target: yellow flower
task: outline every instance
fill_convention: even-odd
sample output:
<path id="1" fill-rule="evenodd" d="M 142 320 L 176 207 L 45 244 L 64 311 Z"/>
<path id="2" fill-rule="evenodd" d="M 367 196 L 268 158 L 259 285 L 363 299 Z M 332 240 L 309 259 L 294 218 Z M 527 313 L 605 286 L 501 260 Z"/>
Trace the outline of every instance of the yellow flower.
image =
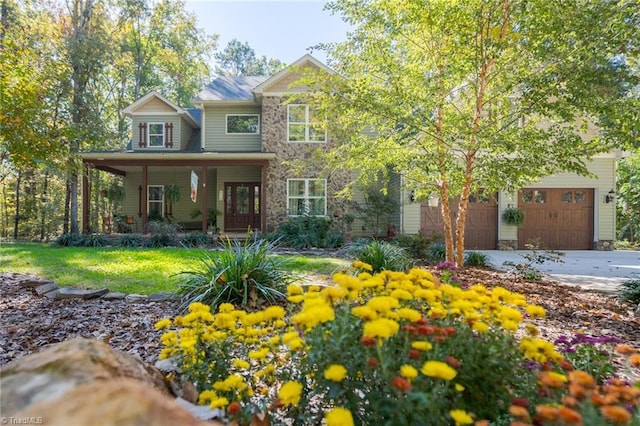
<path id="1" fill-rule="evenodd" d="M 264 316 L 266 320 L 276 320 L 284 318 L 286 314 L 286 312 L 284 308 L 280 306 L 269 306 L 264 312 Z"/>
<path id="2" fill-rule="evenodd" d="M 356 316 L 364 320 L 373 320 L 377 318 L 378 316 L 375 310 L 367 306 L 356 306 L 351 309 L 351 313 Z"/>
<path id="3" fill-rule="evenodd" d="M 394 335 L 398 332 L 399 328 L 399 324 L 392 320 L 384 318 L 380 318 L 375 320 L 364 323 L 363 337 L 377 337 L 386 338 L 390 337 Z"/>
<path id="4" fill-rule="evenodd" d="M 530 316 L 534 318 L 544 318 L 546 314 L 545 310 L 543 307 L 536 305 L 527 305 L 525 309 L 525 312 Z"/>
<path id="5" fill-rule="evenodd" d="M 352 262 L 351 266 L 356 269 L 360 269 L 371 272 L 373 269 L 371 265 L 357 260 Z"/>
<path id="6" fill-rule="evenodd" d="M 430 342 L 424 341 L 415 341 L 411 343 L 411 347 L 414 349 L 422 351 L 428 351 L 432 349 L 432 345 Z"/>
<path id="7" fill-rule="evenodd" d="M 435 378 L 439 378 L 445 380 L 451 380 L 456 377 L 457 371 L 444 362 L 438 361 L 427 361 L 422 365 L 421 371 L 424 375 Z"/>
<path id="8" fill-rule="evenodd" d="M 290 296 L 302 295 L 303 293 L 303 289 L 299 286 L 294 284 L 290 284 L 292 285 L 287 286 L 287 295 Z"/>
<path id="9" fill-rule="evenodd" d="M 254 351 L 250 351 L 248 355 L 250 359 L 259 360 L 263 359 L 267 356 L 269 352 L 269 348 L 265 348 L 258 350 Z"/>
<path id="10" fill-rule="evenodd" d="M 353 426 L 354 422 L 351 414 L 349 410 L 341 407 L 334 408 L 325 415 L 327 426 Z"/>
<path id="11" fill-rule="evenodd" d="M 222 303 L 218 308 L 218 312 L 222 313 L 226 313 L 234 311 L 235 309 L 234 305 L 230 303 Z"/>
<path id="12" fill-rule="evenodd" d="M 483 334 L 488 332 L 489 330 L 489 326 L 485 323 L 481 321 L 477 321 L 473 324 L 472 328 L 479 333 Z"/>
<path id="13" fill-rule="evenodd" d="M 210 409 L 222 408 L 226 407 L 229 403 L 228 399 L 224 397 L 218 397 L 220 398 L 213 399 L 210 404 Z"/>
<path id="14" fill-rule="evenodd" d="M 461 392 L 465 390 L 465 387 L 462 385 L 458 383 L 456 383 L 455 386 L 455 390 L 459 392 Z"/>
<path id="15" fill-rule="evenodd" d="M 171 325 L 171 320 L 166 318 L 159 321 L 155 324 L 155 329 L 158 330 L 169 328 Z"/>
<path id="16" fill-rule="evenodd" d="M 280 402 L 285 407 L 290 405 L 297 406 L 300 400 L 302 389 L 302 384 L 295 382 L 291 381 L 282 385 L 278 395 Z"/>
<path id="17" fill-rule="evenodd" d="M 339 364 L 331 364 L 324 372 L 324 378 L 336 382 L 340 382 L 346 377 L 347 373 L 347 369 L 343 366 Z"/>
<path id="18" fill-rule="evenodd" d="M 449 413 L 452 418 L 454 421 L 456 426 L 460 426 L 464 425 L 473 424 L 473 420 L 472 417 L 463 410 L 457 409 L 453 410 L 452 409 Z"/>
<path id="19" fill-rule="evenodd" d="M 397 311 L 398 316 L 402 319 L 403 319 L 407 320 L 411 322 L 415 322 L 419 321 L 422 317 L 421 313 L 413 309 L 409 308 L 402 308 Z"/>
<path id="20" fill-rule="evenodd" d="M 232 361 L 232 365 L 237 368 L 242 369 L 248 369 L 250 366 L 249 362 L 246 361 L 241 359 L 235 359 Z"/>
<path id="21" fill-rule="evenodd" d="M 410 381 L 417 377 L 418 373 L 417 369 L 410 365 L 405 364 L 400 367 L 400 375 Z"/>

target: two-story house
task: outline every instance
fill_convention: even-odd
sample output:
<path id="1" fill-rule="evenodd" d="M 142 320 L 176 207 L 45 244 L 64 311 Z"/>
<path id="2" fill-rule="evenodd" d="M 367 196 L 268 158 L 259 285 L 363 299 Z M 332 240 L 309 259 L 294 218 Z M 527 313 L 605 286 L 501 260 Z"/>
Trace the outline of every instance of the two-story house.
<path id="1" fill-rule="evenodd" d="M 132 122 L 132 139 L 124 150 L 116 152 L 84 152 L 81 156 L 85 165 L 125 177 L 124 213 L 135 218 L 135 231 L 143 232 L 150 217 L 164 216 L 166 212 L 165 192 L 169 185 L 179 185 L 182 196 L 179 202 L 172 204 L 172 219 L 180 223 L 193 222 L 193 212 L 216 212 L 216 226 L 225 232 L 268 231 L 275 229 L 286 217 L 302 215 L 335 215 L 345 211 L 345 201 L 333 196 L 351 179 L 348 172 L 336 172 L 329 176 L 320 176 L 312 170 L 294 176 L 288 161 L 308 157 L 319 147 L 330 150 L 333 142 L 327 133 L 323 122 L 308 105 L 285 103 L 287 96 L 304 87 L 291 88 L 290 84 L 300 78 L 300 69 L 308 66 L 332 71 L 310 55 L 305 55 L 288 68 L 270 77 L 218 77 L 192 100 L 197 109 L 183 109 L 155 92 L 147 94 L 123 110 Z M 83 224 L 86 233 L 89 216 L 88 186 L 85 178 L 82 198 Z M 200 229 L 207 232 L 207 214 L 200 214 Z"/>
<path id="2" fill-rule="evenodd" d="M 295 173 L 289 163 L 293 160 L 309 158 L 318 147 L 328 150 L 336 143 L 326 131 L 322 121 L 307 104 L 286 103 L 288 96 L 306 88 L 291 84 L 300 78 L 300 69 L 307 67 L 333 72 L 310 55 L 305 55 L 286 69 L 270 77 L 218 77 L 192 100 L 196 109 L 183 109 L 155 92 L 149 93 L 123 110 L 132 122 L 132 138 L 125 150 L 114 152 L 84 152 L 81 156 L 85 165 L 124 177 L 125 187 L 124 213 L 135 218 L 135 232 L 144 232 L 148 219 L 166 214 L 166 195 L 169 185 L 181 187 L 181 201 L 172 204 L 172 219 L 178 222 L 193 225 L 193 212 L 214 212 L 218 228 L 223 232 L 272 231 L 288 218 L 305 214 L 335 217 L 350 211 L 348 202 L 335 196 L 353 177 L 349 171 L 333 171 L 329 177 L 310 167 L 301 174 Z M 615 208 L 614 198 L 616 153 L 596 157 L 588 164 L 596 177 L 590 178 L 568 173 L 551 176 L 516 193 L 473 194 L 470 201 L 466 232 L 466 248 L 471 249 L 522 248 L 532 239 L 540 238 L 547 249 L 612 249 L 615 238 Z M 436 234 L 442 232 L 442 222 L 437 200 L 419 204 L 413 199 L 410 188 L 397 191 L 399 211 L 391 219 L 397 233 L 412 234 Z M 525 223 L 518 227 L 504 224 L 500 218 L 503 211 L 510 206 L 517 206 L 525 212 Z M 90 195 L 86 178 L 83 187 L 83 231 L 88 231 Z M 197 229 L 207 231 L 207 213 L 197 216 Z M 356 224 L 353 233 L 365 235 L 369 232 Z"/>

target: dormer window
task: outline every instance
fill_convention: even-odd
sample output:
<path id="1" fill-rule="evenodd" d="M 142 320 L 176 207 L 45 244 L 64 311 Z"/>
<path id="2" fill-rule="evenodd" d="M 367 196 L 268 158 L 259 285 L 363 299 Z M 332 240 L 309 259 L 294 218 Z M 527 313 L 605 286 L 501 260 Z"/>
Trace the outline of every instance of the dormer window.
<path id="1" fill-rule="evenodd" d="M 148 128 L 147 147 L 158 147 L 162 148 L 165 146 L 164 135 L 164 123 L 149 123 Z"/>
<path id="2" fill-rule="evenodd" d="M 318 115 L 314 108 L 303 104 L 292 104 L 288 106 L 288 141 L 293 142 L 326 142 L 327 137 L 326 132 L 326 127 Z"/>

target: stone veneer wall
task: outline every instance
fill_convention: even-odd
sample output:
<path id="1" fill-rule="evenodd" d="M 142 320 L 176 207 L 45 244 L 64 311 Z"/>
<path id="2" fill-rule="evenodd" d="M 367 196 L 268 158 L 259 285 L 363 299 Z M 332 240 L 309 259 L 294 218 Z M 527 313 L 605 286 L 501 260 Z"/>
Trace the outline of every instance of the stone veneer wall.
<path id="1" fill-rule="evenodd" d="M 264 96 L 262 103 L 262 151 L 276 153 L 276 158 L 269 162 L 266 172 L 266 181 L 264 198 L 266 205 L 266 231 L 271 232 L 287 219 L 286 184 L 288 178 L 322 178 L 327 179 L 327 214 L 331 217 L 335 216 L 341 212 L 347 212 L 347 200 L 336 198 L 334 194 L 345 187 L 351 180 L 351 174 L 346 170 L 332 170 L 330 176 L 312 164 L 313 152 L 319 148 L 330 149 L 336 142 L 330 139 L 326 144 L 291 142 L 287 142 L 287 106 L 283 104 L 284 98 L 272 96 Z M 310 159 L 310 164 L 301 175 L 294 175 L 291 166 L 283 165 L 283 162 L 297 159 Z"/>
<path id="2" fill-rule="evenodd" d="M 595 241 L 593 244 L 593 248 L 594 250 L 603 251 L 611 251 L 615 250 L 615 248 L 614 241 L 608 240 L 598 240 L 600 241 Z"/>

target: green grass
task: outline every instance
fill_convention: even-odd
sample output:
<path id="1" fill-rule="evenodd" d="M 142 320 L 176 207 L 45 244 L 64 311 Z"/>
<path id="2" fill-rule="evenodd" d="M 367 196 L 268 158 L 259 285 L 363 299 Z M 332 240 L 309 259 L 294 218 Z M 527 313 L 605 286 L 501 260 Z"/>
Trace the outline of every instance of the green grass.
<path id="1" fill-rule="evenodd" d="M 143 294 L 173 291 L 179 278 L 174 275 L 186 270 L 192 270 L 198 262 L 200 249 L 170 248 L 146 249 L 138 248 L 132 249 L 117 247 L 89 248 L 79 247 L 56 247 L 51 245 L 34 243 L 4 244 L 0 245 L 0 272 L 13 272 L 29 274 L 52 280 L 60 286 L 72 286 L 80 288 L 108 288 L 112 291 Z M 293 273 L 302 274 L 311 272 L 325 274 L 330 274 L 336 269 L 346 264 L 344 260 L 326 257 L 287 256 L 291 258 L 290 268 Z"/>

